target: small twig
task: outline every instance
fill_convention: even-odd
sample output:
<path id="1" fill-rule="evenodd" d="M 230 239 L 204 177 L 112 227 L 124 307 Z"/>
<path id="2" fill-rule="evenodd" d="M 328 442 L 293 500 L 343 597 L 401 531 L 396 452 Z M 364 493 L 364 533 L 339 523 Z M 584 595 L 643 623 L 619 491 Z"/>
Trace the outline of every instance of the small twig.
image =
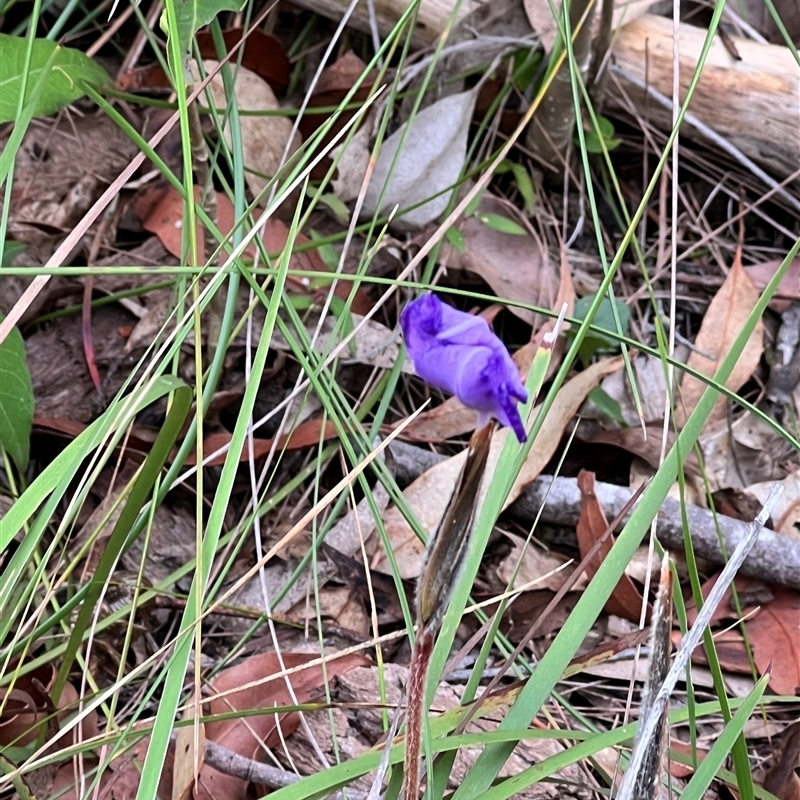
<path id="1" fill-rule="evenodd" d="M 204 763 L 208 766 L 224 774 L 262 785 L 272 790 L 283 788 L 293 785 L 301 780 L 302 776 L 276 768 L 253 759 L 247 758 L 217 743 L 205 740 Z M 348 791 L 348 800 L 362 800 L 365 796 L 361 793 Z M 346 800 L 342 792 L 335 792 L 330 796 L 336 800 Z"/>

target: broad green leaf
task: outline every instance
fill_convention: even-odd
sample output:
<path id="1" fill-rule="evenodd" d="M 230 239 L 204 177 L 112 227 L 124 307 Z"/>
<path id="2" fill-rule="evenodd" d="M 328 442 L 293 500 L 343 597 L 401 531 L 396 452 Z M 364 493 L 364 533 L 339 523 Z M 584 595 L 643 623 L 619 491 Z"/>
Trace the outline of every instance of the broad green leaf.
<path id="1" fill-rule="evenodd" d="M 509 219 L 498 214 L 490 213 L 479 213 L 476 216 L 479 221 L 487 227 L 496 231 L 508 234 L 524 236 L 527 235 L 527 231 L 519 224 Z"/>
<path id="2" fill-rule="evenodd" d="M 55 53 L 43 88 L 33 111 L 34 117 L 51 114 L 68 105 L 84 95 L 83 82 L 98 85 L 109 82 L 109 76 L 104 69 L 79 50 L 59 46 L 50 40 L 37 39 L 33 41 L 31 61 L 26 84 L 26 98 L 30 97 L 32 89 L 51 57 Z M 26 53 L 29 43 L 25 38 L 0 34 L 0 123 L 15 120 L 24 74 Z"/>
<path id="3" fill-rule="evenodd" d="M 30 375 L 26 361 L 25 346 L 20 332 L 14 327 L 0 347 L 0 443 L 14 461 L 20 471 L 24 471 L 28 464 L 29 458 L 30 438 L 34 408 L 34 398 Z"/>
<path id="4" fill-rule="evenodd" d="M 180 50 L 185 60 L 190 55 L 192 38 L 199 29 L 207 25 L 222 11 L 230 11 L 237 12 L 241 11 L 244 5 L 244 0 L 174 0 L 174 5 L 177 22 L 177 31 L 171 31 L 167 21 L 167 13 L 162 14 L 161 26 L 168 36 L 177 34 Z"/>
<path id="5" fill-rule="evenodd" d="M 623 415 L 620 404 L 601 387 L 597 386 L 589 392 L 588 399 L 592 401 L 598 409 L 602 411 L 612 419 L 618 423 L 624 428 L 628 427 Z"/>
<path id="6" fill-rule="evenodd" d="M 580 356 L 585 365 L 596 352 L 614 352 L 619 349 L 619 343 L 615 338 L 603 335 L 602 330 L 618 335 L 626 336 L 628 332 L 630 323 L 630 309 L 624 302 L 614 299 L 614 307 L 608 297 L 603 297 L 592 324 L 592 329 L 588 331 L 581 346 Z M 587 295 L 575 303 L 574 318 L 580 321 L 585 319 L 591 306 L 594 301 L 595 295 Z M 575 336 L 576 329 L 566 330 L 567 335 L 571 337 Z M 619 320 L 619 329 L 615 320 L 615 307 Z"/>

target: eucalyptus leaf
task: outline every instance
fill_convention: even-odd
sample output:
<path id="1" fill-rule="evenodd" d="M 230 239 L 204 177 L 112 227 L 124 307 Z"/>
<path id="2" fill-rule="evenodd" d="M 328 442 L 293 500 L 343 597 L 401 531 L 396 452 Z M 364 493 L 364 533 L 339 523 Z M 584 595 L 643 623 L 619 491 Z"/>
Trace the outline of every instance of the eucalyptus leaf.
<path id="1" fill-rule="evenodd" d="M 14 327 L 0 347 L 0 443 L 14 461 L 20 471 L 24 471 L 29 463 L 30 441 L 34 408 L 34 399 L 31 379 L 27 364 L 24 341 L 19 331 Z"/>
<path id="2" fill-rule="evenodd" d="M 396 207 L 410 210 L 394 218 L 392 226 L 399 230 L 416 230 L 430 223 L 442 214 L 447 207 L 455 185 L 461 174 L 466 157 L 468 133 L 477 95 L 473 90 L 444 98 L 423 110 L 402 126 L 382 143 L 361 210 L 361 218 L 369 218 L 377 213 L 388 214 Z"/>
<path id="3" fill-rule="evenodd" d="M 32 90 L 44 70 L 48 71 L 33 111 L 34 116 L 50 115 L 85 95 L 83 84 L 101 85 L 110 81 L 108 72 L 79 50 L 60 46 L 48 39 L 35 39 L 32 44 L 32 52 L 25 85 L 26 100 L 30 99 Z M 30 43 L 26 38 L 0 34 L 0 123 L 15 120 L 25 72 L 26 54 Z"/>

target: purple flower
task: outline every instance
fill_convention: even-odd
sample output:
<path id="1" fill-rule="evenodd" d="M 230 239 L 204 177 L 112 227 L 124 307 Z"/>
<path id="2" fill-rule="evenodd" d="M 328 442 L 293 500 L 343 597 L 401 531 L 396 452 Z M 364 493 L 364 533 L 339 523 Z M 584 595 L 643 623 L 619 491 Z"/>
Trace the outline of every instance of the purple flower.
<path id="1" fill-rule="evenodd" d="M 407 305 L 399 317 L 409 355 L 419 376 L 433 386 L 456 395 L 463 404 L 478 411 L 482 424 L 491 417 L 512 428 L 520 442 L 524 442 L 527 437 L 517 406 L 517 402 L 527 402 L 528 395 L 507 350 L 485 320 L 455 309 L 443 303 L 434 294 L 425 294 Z"/>

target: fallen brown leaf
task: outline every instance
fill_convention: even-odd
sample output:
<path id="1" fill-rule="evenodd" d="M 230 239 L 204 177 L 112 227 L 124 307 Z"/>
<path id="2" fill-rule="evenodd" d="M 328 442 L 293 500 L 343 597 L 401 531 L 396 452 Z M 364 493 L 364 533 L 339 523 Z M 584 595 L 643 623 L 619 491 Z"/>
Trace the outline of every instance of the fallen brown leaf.
<path id="1" fill-rule="evenodd" d="M 706 376 L 712 377 L 725 357 L 759 299 L 759 293 L 751 278 L 741 264 L 741 254 L 738 250 L 730 271 L 720 290 L 711 302 L 703 320 L 687 365 Z M 763 322 L 759 320 L 726 383 L 727 388 L 735 392 L 750 378 L 757 367 L 763 353 Z M 683 378 L 680 392 L 682 405 L 678 410 L 678 419 L 685 422 L 707 387 L 705 383 L 687 374 Z M 708 420 L 709 424 L 726 417 L 726 398 L 720 396 Z"/>
<path id="2" fill-rule="evenodd" d="M 609 526 L 603 509 L 594 491 L 595 474 L 581 469 L 577 479 L 581 494 L 581 513 L 576 530 L 581 557 L 585 558 L 597 541 L 607 533 Z M 643 597 L 629 577 L 623 574 L 605 605 L 605 611 L 637 623 L 641 616 Z M 590 580 L 600 567 L 613 546 L 613 535 L 608 535 L 587 565 L 587 570 Z"/>
<path id="3" fill-rule="evenodd" d="M 763 788 L 775 795 L 780 800 L 800 800 L 800 779 L 795 770 L 800 764 L 800 721 L 788 727 L 782 738 L 782 747 L 780 753 L 775 755 L 774 759 L 775 763 L 770 767 L 764 779 Z"/>
<path id="4" fill-rule="evenodd" d="M 544 242 L 539 238 L 513 205 L 499 198 L 484 194 L 477 214 L 465 218 L 459 226 L 464 242 L 464 253 L 460 252 L 451 245 L 445 245 L 441 261 L 449 268 L 463 269 L 478 275 L 490 286 L 498 298 L 526 303 L 546 308 L 554 308 L 559 287 L 560 277 L 558 265 L 550 255 Z M 514 221 L 528 232 L 524 236 L 496 230 L 481 221 L 480 214 L 493 214 Z M 532 311 L 509 305 L 509 310 L 525 322 L 535 328 L 542 324 L 543 319 Z"/>
<path id="5" fill-rule="evenodd" d="M 315 654 L 295 653 L 282 653 L 283 667 L 276 653 L 266 653 L 248 658 L 220 673 L 211 683 L 215 693 L 208 702 L 209 712 L 213 715 L 227 714 L 233 711 L 246 711 L 292 705 L 307 702 L 324 686 L 324 682 L 355 667 L 368 665 L 369 661 L 362 656 L 354 654 L 333 658 L 326 665 L 325 671 L 318 665 L 292 673 L 288 678 L 296 700 L 292 696 L 285 678 L 264 680 L 281 673 L 284 667 L 288 670 L 303 666 L 316 658 Z M 229 719 L 209 722 L 205 725 L 207 738 L 246 758 L 258 759 L 263 752 L 263 744 L 274 746 L 294 731 L 299 723 L 296 714 L 280 715 L 266 713 L 241 719 Z M 247 800 L 248 784 L 242 779 L 224 774 L 204 764 L 200 772 L 195 800 Z"/>
<path id="6" fill-rule="evenodd" d="M 292 134 L 293 124 L 288 117 L 276 115 L 248 114 L 242 112 L 276 112 L 280 110 L 280 106 L 270 85 L 258 75 L 246 68 L 240 67 L 234 71 L 234 90 L 240 115 L 239 122 L 246 183 L 253 196 L 260 195 L 284 162 L 284 154 L 287 159 L 302 145 L 302 139 L 298 131 Z M 228 102 L 222 76 L 218 69 L 219 61 L 209 59 L 202 61 L 206 75 L 216 72 L 206 87 L 222 119 Z M 228 146 L 232 146 L 230 123 L 223 129 Z M 197 81 L 200 76 L 198 71 L 194 76 Z M 210 102 L 204 97 L 202 102 Z"/>
<path id="7" fill-rule="evenodd" d="M 781 314 L 793 302 L 800 300 L 800 257 L 794 259 L 788 268 L 778 287 L 777 296 L 770 303 L 770 308 Z M 744 268 L 759 291 L 763 291 L 766 286 L 772 278 L 783 260 L 773 260 Z"/>
<path id="8" fill-rule="evenodd" d="M 234 57 L 231 68 L 235 68 L 237 61 L 266 81 L 277 94 L 283 92 L 288 86 L 290 74 L 290 64 L 281 44 L 277 38 L 258 29 L 253 29 L 248 32 L 243 45 Z M 171 84 L 160 64 L 156 62 L 147 66 L 126 71 L 118 76 L 115 85 L 121 91 L 136 91 L 147 88 L 171 88 Z M 196 40 L 202 59 L 215 59 L 218 55 L 210 31 L 199 31 L 196 35 Z M 227 53 L 242 40 L 244 33 L 242 28 L 233 28 L 222 33 Z"/>

